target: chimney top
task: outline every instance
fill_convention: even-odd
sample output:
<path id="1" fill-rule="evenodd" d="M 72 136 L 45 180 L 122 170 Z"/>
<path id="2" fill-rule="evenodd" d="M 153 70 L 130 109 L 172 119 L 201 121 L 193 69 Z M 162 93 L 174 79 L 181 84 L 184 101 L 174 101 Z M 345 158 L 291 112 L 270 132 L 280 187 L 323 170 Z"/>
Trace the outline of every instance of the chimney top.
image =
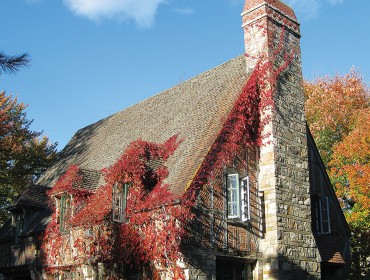
<path id="1" fill-rule="evenodd" d="M 274 7 L 280 11 L 296 21 L 297 21 L 297 19 L 294 12 L 292 8 L 291 8 L 280 0 L 246 0 L 244 8 L 244 12 L 246 12 L 252 9 L 262 5 L 265 4 L 267 4 Z"/>

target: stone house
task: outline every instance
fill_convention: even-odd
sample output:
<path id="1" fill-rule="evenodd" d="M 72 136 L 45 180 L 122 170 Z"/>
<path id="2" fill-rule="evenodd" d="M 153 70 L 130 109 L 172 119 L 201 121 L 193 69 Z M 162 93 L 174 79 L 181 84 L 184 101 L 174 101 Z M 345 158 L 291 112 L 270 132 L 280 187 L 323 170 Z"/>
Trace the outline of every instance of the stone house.
<path id="1" fill-rule="evenodd" d="M 242 17 L 246 54 L 238 57 L 135 105 L 79 130 L 62 151 L 58 161 L 43 174 L 36 184 L 29 187 L 10 208 L 12 219 L 0 229 L 0 279 L 178 279 L 177 274 L 162 267 L 153 259 L 151 269 L 161 272 L 154 274 L 141 266 L 124 273 L 114 258 L 107 263 L 107 256 L 93 264 L 89 261 L 81 265 L 79 252 L 73 245 L 79 237 L 89 239 L 94 226 L 87 230 L 77 226 L 68 227 L 63 223 L 87 205 L 75 206 L 76 190 L 88 192 L 93 199 L 105 183 L 101 170 L 113 166 L 124 150 L 139 139 L 153 143 L 163 143 L 175 135 L 179 137 L 178 146 L 167 156 L 148 163 L 151 170 L 160 170 L 159 166 L 165 166 L 169 172 L 164 181 L 175 196 L 180 198 L 174 207 L 182 207 L 184 195 L 194 189 L 195 195 L 191 210 L 194 216 L 186 228 L 189 233 L 181 241 L 181 258 L 172 261 L 174 266 L 179 267 L 186 279 L 344 279 L 350 263 L 349 229 L 305 120 L 299 40 L 300 36 L 299 24 L 293 10 L 279 0 L 246 0 Z M 109 202 L 109 225 L 99 233 L 112 239 L 116 238 L 108 227 L 118 224 L 130 224 L 132 220 L 126 219 L 125 212 L 133 187 L 125 183 L 118 189 L 98 198 Z M 82 179 L 68 191 L 52 192 L 53 208 L 48 201 L 47 194 L 71 165 L 77 165 Z M 55 252 L 54 263 L 47 262 L 43 245 L 46 229 L 55 220 L 60 231 L 58 238 L 64 247 Z M 262 137 L 259 142 L 256 135 L 260 130 L 249 128 L 257 125 L 251 115 L 258 115 Z M 267 65 L 278 70 L 276 77 L 270 72 L 261 70 Z M 247 97 L 252 89 L 260 95 L 253 100 Z M 246 113 L 251 106 L 257 106 L 253 113 Z M 157 222 L 156 227 L 164 227 L 165 223 Z M 228 159 L 218 165 L 222 156 Z M 266 107 L 258 107 L 260 103 L 265 103 Z M 239 122 L 241 114 L 244 120 Z M 153 208 L 147 211 L 158 211 Z M 240 129 L 243 133 L 235 133 Z"/>

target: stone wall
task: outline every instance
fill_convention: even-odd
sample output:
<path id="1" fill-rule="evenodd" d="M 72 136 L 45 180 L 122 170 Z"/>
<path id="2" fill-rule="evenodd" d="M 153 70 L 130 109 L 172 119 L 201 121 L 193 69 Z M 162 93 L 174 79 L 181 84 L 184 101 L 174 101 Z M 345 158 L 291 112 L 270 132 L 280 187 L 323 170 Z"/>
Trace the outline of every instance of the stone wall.
<path id="1" fill-rule="evenodd" d="M 194 210 L 195 218 L 190 226 L 190 232 L 189 239 L 184 242 L 183 250 L 185 266 L 187 270 L 188 279 L 195 280 L 215 280 L 217 268 L 216 262 L 219 257 L 228 260 L 236 259 L 240 261 L 256 263 L 257 259 L 262 257 L 258 249 L 258 241 L 263 235 L 261 227 L 261 206 L 258 202 L 257 177 L 256 149 L 251 147 L 250 148 L 241 150 L 235 158 L 232 165 L 223 169 L 213 171 L 214 177 L 209 183 L 202 187 Z M 225 188 L 227 172 L 237 172 L 242 176 L 248 175 L 250 179 L 251 214 L 251 218 L 250 222 L 235 221 L 227 218 Z"/>
<path id="2" fill-rule="evenodd" d="M 296 278 L 299 270 L 308 275 L 307 279 L 320 277 L 319 255 L 312 232 L 311 219 L 311 207 L 308 164 L 308 159 L 306 126 L 304 110 L 304 101 L 303 84 L 301 72 L 300 54 L 298 52 L 293 62 L 287 70 L 286 74 L 282 74 L 279 80 L 275 102 L 276 109 L 273 124 L 273 129 L 275 148 L 276 178 L 277 228 L 279 267 L 284 279 Z M 295 35 L 287 32 L 288 40 L 299 44 L 298 38 L 291 38 Z"/>
<path id="3" fill-rule="evenodd" d="M 260 0 L 253 2 L 254 7 L 246 5 L 246 9 L 243 14 L 243 26 L 245 30 L 245 36 L 247 59 L 249 67 L 253 67 L 261 55 L 265 55 L 280 67 L 284 62 L 283 56 L 273 57 L 277 48 L 282 48 L 289 52 L 294 51 L 294 58 L 287 69 L 279 76 L 274 97 L 275 107 L 264 113 L 272 115 L 272 121 L 265 126 L 264 131 L 266 137 L 260 150 L 259 179 L 259 190 L 264 193 L 264 201 L 266 232 L 265 238 L 260 241 L 260 248 L 264 257 L 263 265 L 263 279 L 320 279 L 320 259 L 311 228 L 311 206 L 309 185 L 306 125 L 304 111 L 304 101 L 299 42 L 300 38 L 299 25 L 292 10 L 279 1 Z M 278 46 L 283 33 L 282 46 Z"/>

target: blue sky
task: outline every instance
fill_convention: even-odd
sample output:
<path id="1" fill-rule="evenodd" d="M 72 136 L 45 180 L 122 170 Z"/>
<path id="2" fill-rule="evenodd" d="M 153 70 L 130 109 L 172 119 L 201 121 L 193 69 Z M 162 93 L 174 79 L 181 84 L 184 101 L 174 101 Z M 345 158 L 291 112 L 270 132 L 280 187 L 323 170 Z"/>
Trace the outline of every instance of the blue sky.
<path id="1" fill-rule="evenodd" d="M 0 31 L 0 50 L 8 54 L 30 53 L 33 65 L 14 75 L 0 75 L 0 89 L 18 96 L 19 100 L 28 104 L 27 113 L 29 119 L 34 119 L 31 129 L 44 132 L 52 141 L 58 142 L 60 150 L 78 129 L 138 102 L 237 56 L 244 52 L 240 15 L 245 0 L 29 0 L 0 0 L 2 24 Z M 370 19 L 368 15 L 370 0 L 286 0 L 295 10 L 301 25 L 302 38 L 301 42 L 304 77 L 309 80 L 325 74 L 347 73 L 352 66 L 357 66 L 370 86 Z"/>

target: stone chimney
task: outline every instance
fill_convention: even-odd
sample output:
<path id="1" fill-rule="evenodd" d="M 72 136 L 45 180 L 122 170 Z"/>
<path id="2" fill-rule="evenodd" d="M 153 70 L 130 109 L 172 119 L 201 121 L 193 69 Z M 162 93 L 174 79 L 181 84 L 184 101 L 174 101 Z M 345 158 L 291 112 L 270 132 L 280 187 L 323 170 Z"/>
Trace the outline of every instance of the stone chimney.
<path id="1" fill-rule="evenodd" d="M 279 0 L 246 0 L 246 1 L 242 15 L 242 20 L 244 32 L 245 52 L 248 58 L 247 61 L 247 66 L 249 69 L 253 69 L 257 59 L 262 53 L 267 54 L 267 53 L 272 54 L 271 46 L 277 38 L 276 38 L 283 28 L 290 36 L 294 41 L 294 43 L 299 50 L 300 26 L 293 10 Z"/>
<path id="2" fill-rule="evenodd" d="M 245 39 L 246 58 L 248 71 L 254 68 L 258 59 L 263 55 L 265 58 L 278 60 L 283 58 L 274 58 L 276 48 L 280 40 L 288 52 L 294 52 L 293 60 L 288 67 L 278 78 L 274 95 L 274 108 L 268 111 L 272 116 L 271 120 L 264 128 L 264 132 L 268 134 L 260 150 L 259 175 L 259 190 L 263 193 L 266 233 L 260 244 L 260 249 L 265 259 L 259 264 L 259 270 L 263 272 L 263 279 L 303 279 L 320 279 L 320 256 L 312 233 L 311 220 L 311 203 L 309 189 L 308 156 L 307 146 L 306 123 L 304 111 L 304 99 L 300 52 L 300 33 L 299 24 L 293 10 L 279 0 L 246 0 L 242 16 Z"/>

